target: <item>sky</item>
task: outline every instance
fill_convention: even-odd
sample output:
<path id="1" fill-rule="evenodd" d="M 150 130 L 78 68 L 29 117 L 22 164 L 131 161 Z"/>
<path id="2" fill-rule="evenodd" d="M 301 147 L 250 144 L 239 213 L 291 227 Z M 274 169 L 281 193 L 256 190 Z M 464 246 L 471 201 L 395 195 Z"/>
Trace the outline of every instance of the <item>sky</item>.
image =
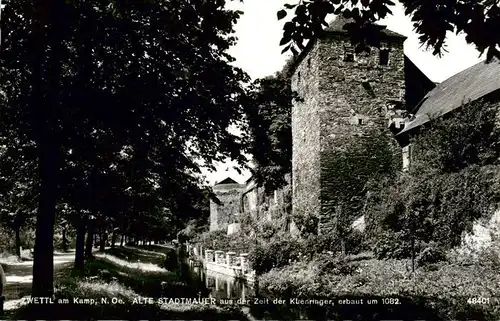
<path id="1" fill-rule="evenodd" d="M 228 7 L 237 8 L 244 12 L 242 16 L 236 25 L 235 30 L 238 42 L 229 52 L 236 58 L 235 65 L 243 69 L 254 79 L 271 75 L 282 68 L 288 56 L 282 55 L 279 43 L 281 39 L 283 23 L 287 20 L 278 21 L 276 15 L 285 3 L 294 3 L 294 1 L 278 0 L 244 0 L 244 2 L 234 1 L 228 4 Z M 446 43 L 447 52 L 440 58 L 434 56 L 419 44 L 418 35 L 414 32 L 410 18 L 405 16 L 403 7 L 397 2 L 392 15 L 379 22 L 389 29 L 408 37 L 404 45 L 405 54 L 434 82 L 440 82 L 463 70 L 468 68 L 484 59 L 484 55 L 479 58 L 479 52 L 466 43 L 464 35 L 456 35 L 449 33 Z M 248 170 L 240 174 L 234 169 L 235 163 L 228 161 L 216 166 L 217 170 L 213 173 L 205 172 L 207 181 L 212 185 L 224 179 L 229 176 L 241 183 L 250 177 Z M 291 11 L 288 16 L 293 16 Z"/>

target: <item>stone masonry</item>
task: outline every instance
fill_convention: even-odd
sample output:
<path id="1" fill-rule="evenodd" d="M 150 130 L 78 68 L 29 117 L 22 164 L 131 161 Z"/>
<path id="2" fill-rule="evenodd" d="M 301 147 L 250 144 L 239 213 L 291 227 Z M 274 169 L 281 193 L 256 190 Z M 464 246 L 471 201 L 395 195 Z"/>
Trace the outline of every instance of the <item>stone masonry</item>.
<path id="1" fill-rule="evenodd" d="M 293 184 L 293 211 L 295 216 L 311 213 L 320 215 L 320 232 L 326 232 L 334 228 L 335 218 L 322 216 L 333 205 L 322 201 L 325 188 L 328 184 L 324 170 L 325 158 L 347 145 L 353 136 L 362 136 L 372 129 L 377 128 L 389 135 L 386 116 L 388 110 L 404 105 L 405 83 L 403 42 L 405 38 L 394 33 L 387 34 L 384 42 L 389 54 L 388 64 L 380 63 L 381 50 L 375 49 L 369 53 L 355 54 L 347 34 L 342 30 L 343 22 L 329 28 L 325 35 L 317 39 L 299 56 L 292 78 L 292 89 L 298 93 L 301 99 L 294 103 L 292 114 L 293 162 L 292 180 Z"/>
<path id="2" fill-rule="evenodd" d="M 220 205 L 211 200 L 210 203 L 210 231 L 221 230 L 227 230 L 231 217 L 240 212 L 241 203 L 240 199 L 241 195 L 245 188 L 245 184 L 239 184 L 231 179 L 227 179 L 217 184 L 212 189 L 221 203 Z"/>
<path id="3" fill-rule="evenodd" d="M 313 46 L 306 59 L 298 65 L 296 70 L 292 78 L 292 90 L 296 91 L 300 96 L 301 100 L 295 102 L 292 111 L 292 138 L 293 144 L 292 155 L 292 209 L 294 216 L 297 214 L 303 215 L 307 212 L 318 213 L 320 209 L 320 163 L 321 137 L 320 132 L 321 126 L 321 122 L 319 110 L 320 106 L 319 91 L 319 68 L 321 63 L 319 57 L 319 46 Z"/>

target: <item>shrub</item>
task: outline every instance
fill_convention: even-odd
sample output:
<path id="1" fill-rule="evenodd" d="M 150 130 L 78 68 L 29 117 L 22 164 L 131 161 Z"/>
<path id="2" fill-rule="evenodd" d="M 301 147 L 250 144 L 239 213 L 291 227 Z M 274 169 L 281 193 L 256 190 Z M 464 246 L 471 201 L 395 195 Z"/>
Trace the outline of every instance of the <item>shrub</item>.
<path id="1" fill-rule="evenodd" d="M 269 271 L 274 268 L 284 267 L 292 262 L 298 261 L 301 257 L 303 249 L 303 245 L 300 241 L 293 239 L 278 239 L 266 244 L 258 245 L 249 253 L 249 260 L 252 267 L 258 276 Z"/>
<path id="2" fill-rule="evenodd" d="M 497 239 L 490 246 L 482 248 L 474 248 L 466 246 L 458 248 L 451 250 L 448 260 L 449 261 L 455 264 L 462 266 L 480 265 L 496 269 L 500 269 L 500 243 Z"/>
<path id="3" fill-rule="evenodd" d="M 229 236 L 223 231 L 214 231 L 207 233 L 205 233 L 198 237 L 195 242 L 199 245 L 202 245 L 204 249 L 208 249 L 226 251 L 233 251 L 239 253 L 246 253 L 250 252 L 253 247 L 255 243 L 255 239 L 249 239 L 245 234 L 241 233 L 237 233 Z"/>
<path id="4" fill-rule="evenodd" d="M 302 234 L 312 234 L 317 233 L 318 228 L 319 220 L 316 214 L 315 213 L 311 213 L 301 214 L 293 213 L 292 218 L 298 228 Z"/>
<path id="5" fill-rule="evenodd" d="M 440 247 L 436 245 L 432 245 L 430 246 L 425 248 L 418 256 L 416 260 L 417 266 L 422 267 L 435 264 L 444 261 L 446 261 L 446 254 L 445 250 Z"/>
<path id="6" fill-rule="evenodd" d="M 269 271 L 272 269 L 273 263 L 270 258 L 266 255 L 266 251 L 263 246 L 256 246 L 249 254 L 248 259 L 251 266 L 257 275 L 260 275 Z"/>
<path id="7" fill-rule="evenodd" d="M 313 256 L 317 254 L 326 252 L 331 251 L 337 251 L 340 249 L 339 242 L 337 238 L 330 234 L 319 235 L 309 234 L 304 240 L 304 248 L 305 254 L 309 256 L 312 259 Z"/>
<path id="8" fill-rule="evenodd" d="M 318 257 L 316 261 L 321 274 L 324 275 L 337 275 L 341 276 L 352 275 L 356 272 L 359 267 L 359 263 L 351 262 L 347 257 L 343 255 L 336 256 L 325 254 L 323 254 Z"/>
<path id="9" fill-rule="evenodd" d="M 354 230 L 347 234 L 345 242 L 346 244 L 346 254 L 357 254 L 362 252 L 368 250 L 368 246 L 365 242 L 365 234 L 362 232 L 355 230 Z"/>
<path id="10" fill-rule="evenodd" d="M 389 231 L 379 236 L 376 244 L 373 250 L 376 258 L 381 259 L 391 259 L 389 258 L 397 259 L 410 258 L 412 255 L 411 238 L 403 232 L 395 232 Z M 416 242 L 415 247 L 415 253 L 418 253 L 421 246 L 419 242 Z"/>
<path id="11" fill-rule="evenodd" d="M 261 228 L 257 230 L 257 237 L 265 240 L 269 240 L 279 232 L 279 227 L 274 224 L 271 222 L 266 220 L 262 223 Z"/>
<path id="12" fill-rule="evenodd" d="M 215 231 L 212 231 L 208 233 L 205 233 L 197 240 L 204 248 L 218 250 L 224 250 L 230 247 L 229 246 L 230 241 L 225 231 L 219 230 Z"/>

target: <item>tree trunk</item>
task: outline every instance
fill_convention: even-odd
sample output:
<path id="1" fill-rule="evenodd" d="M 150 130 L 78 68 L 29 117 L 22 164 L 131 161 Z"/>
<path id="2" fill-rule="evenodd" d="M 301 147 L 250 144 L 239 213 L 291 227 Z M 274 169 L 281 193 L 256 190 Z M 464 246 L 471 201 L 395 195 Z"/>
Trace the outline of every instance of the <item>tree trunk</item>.
<path id="1" fill-rule="evenodd" d="M 56 191 L 57 187 L 51 181 L 54 172 L 58 170 L 47 164 L 41 165 L 45 161 L 40 161 L 40 170 L 45 177 L 41 179 L 41 185 L 40 198 L 37 216 L 35 244 L 34 249 L 33 280 L 32 295 L 38 297 L 45 297 L 52 296 L 53 292 L 53 257 L 54 247 L 53 243 L 54 233 L 55 209 L 56 201 Z"/>
<path id="2" fill-rule="evenodd" d="M 114 249 L 115 247 L 116 239 L 117 237 L 115 229 L 114 228 L 112 232 L 111 243 L 111 248 Z"/>
<path id="3" fill-rule="evenodd" d="M 53 254 L 54 246 L 53 241 L 58 182 L 60 167 L 60 145 L 57 124 L 60 101 L 60 85 L 62 43 L 58 36 L 62 29 L 61 7 L 65 4 L 62 0 L 40 0 L 35 3 L 35 16 L 33 30 L 33 39 L 36 44 L 32 68 L 32 83 L 33 93 L 29 104 L 34 116 L 32 120 L 34 124 L 39 160 L 38 164 L 40 183 L 35 238 L 32 291 L 32 297 L 53 297 L 53 281 L 54 277 Z M 44 60 L 47 53 L 47 43 L 51 48 L 50 55 L 47 61 Z M 43 25 L 48 24 L 49 28 L 46 35 Z M 42 66 L 46 66 L 47 73 L 45 78 Z"/>
<path id="4" fill-rule="evenodd" d="M 21 259 L 21 244 L 20 231 L 20 227 L 18 224 L 15 229 L 15 244 L 16 254 L 19 259 Z"/>
<path id="5" fill-rule="evenodd" d="M 94 233 L 93 232 L 94 224 L 93 219 L 89 219 L 88 221 L 87 234 L 86 244 L 85 251 L 85 257 L 88 258 L 93 258 L 92 252 L 93 250 Z"/>
<path id="6" fill-rule="evenodd" d="M 75 258 L 75 262 L 74 266 L 76 270 L 83 271 L 84 267 L 85 245 L 85 238 L 86 228 L 88 217 L 88 216 L 83 217 L 85 218 L 81 218 L 78 224 L 76 234 L 76 241 Z"/>
<path id="7" fill-rule="evenodd" d="M 120 247 L 123 247 L 124 246 L 124 242 L 125 236 L 123 233 L 121 236 Z"/>
<path id="8" fill-rule="evenodd" d="M 105 234 L 104 230 L 101 230 L 100 237 L 99 250 L 100 252 L 104 252 L 105 248 L 106 239 L 105 238 Z"/>
<path id="9" fill-rule="evenodd" d="M 64 252 L 67 252 L 68 250 L 68 241 L 66 237 L 66 229 L 67 228 L 63 227 L 62 232 L 62 247 Z"/>

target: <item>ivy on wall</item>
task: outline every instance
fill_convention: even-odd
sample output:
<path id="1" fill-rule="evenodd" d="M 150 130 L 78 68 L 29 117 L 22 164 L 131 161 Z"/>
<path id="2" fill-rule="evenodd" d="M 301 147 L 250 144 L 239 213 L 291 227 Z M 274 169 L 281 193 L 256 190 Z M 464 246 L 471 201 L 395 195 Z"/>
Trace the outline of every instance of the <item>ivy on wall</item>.
<path id="1" fill-rule="evenodd" d="M 463 231 L 470 231 L 475 220 L 482 219 L 487 220 L 497 208 L 500 201 L 500 165 L 498 161 L 500 154 L 498 146 L 500 139 L 500 131 L 498 125 L 498 104 L 475 102 L 463 107 L 458 111 L 447 117 L 431 120 L 412 141 L 413 153 L 413 161 L 409 172 L 401 174 L 395 181 L 382 181 L 370 187 L 371 191 L 365 210 L 369 227 L 368 234 L 379 244 L 392 244 L 393 250 L 383 250 L 385 257 L 396 257 L 396 247 L 409 246 L 411 238 L 421 244 L 438 243 L 441 247 L 450 248 L 459 244 Z M 384 242 L 384 235 L 390 238 L 396 235 L 401 242 Z"/>
<path id="2" fill-rule="evenodd" d="M 366 196 L 371 182 L 395 177 L 396 173 L 400 168 L 400 156 L 394 149 L 394 142 L 390 136 L 380 130 L 372 129 L 365 136 L 352 136 L 342 149 L 336 150 L 322 155 L 323 166 L 322 171 L 321 201 L 323 205 L 322 212 L 322 219 L 333 224 L 335 233 L 342 239 L 348 231 L 353 221 L 362 214 Z"/>

